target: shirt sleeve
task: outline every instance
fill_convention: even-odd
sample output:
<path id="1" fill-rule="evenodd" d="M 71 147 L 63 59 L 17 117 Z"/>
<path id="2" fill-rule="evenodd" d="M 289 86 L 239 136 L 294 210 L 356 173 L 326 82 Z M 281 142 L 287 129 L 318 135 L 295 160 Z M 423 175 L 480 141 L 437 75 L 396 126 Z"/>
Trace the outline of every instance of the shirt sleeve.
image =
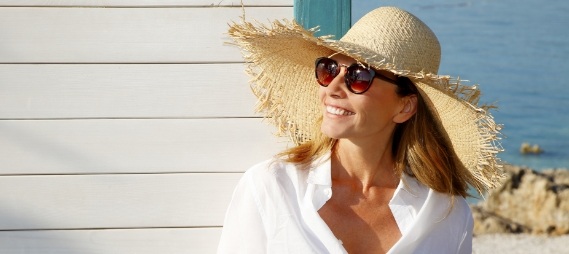
<path id="1" fill-rule="evenodd" d="M 266 253 L 267 240 L 263 224 L 263 216 L 258 204 L 258 193 L 254 192 L 255 188 L 251 174 L 245 173 L 239 182 L 234 192 L 226 214 L 217 253 L 219 254 L 232 253 Z"/>
<path id="2" fill-rule="evenodd" d="M 468 220 L 467 218 L 465 230 L 463 237 L 459 245 L 459 247 L 457 253 L 464 254 L 471 254 L 472 252 L 472 248 L 473 228 L 473 221 L 472 214 L 469 213 Z"/>

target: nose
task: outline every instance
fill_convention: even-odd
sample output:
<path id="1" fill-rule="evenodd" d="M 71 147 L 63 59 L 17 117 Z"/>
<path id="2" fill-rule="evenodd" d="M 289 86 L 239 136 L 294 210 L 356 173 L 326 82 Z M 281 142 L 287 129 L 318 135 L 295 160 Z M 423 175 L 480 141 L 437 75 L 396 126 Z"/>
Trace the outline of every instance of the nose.
<path id="1" fill-rule="evenodd" d="M 327 87 L 322 87 L 326 90 L 326 94 L 329 96 L 338 98 L 345 97 L 347 93 L 347 88 L 345 82 L 346 66 L 339 66 L 340 70 L 338 75 L 333 79 Z"/>

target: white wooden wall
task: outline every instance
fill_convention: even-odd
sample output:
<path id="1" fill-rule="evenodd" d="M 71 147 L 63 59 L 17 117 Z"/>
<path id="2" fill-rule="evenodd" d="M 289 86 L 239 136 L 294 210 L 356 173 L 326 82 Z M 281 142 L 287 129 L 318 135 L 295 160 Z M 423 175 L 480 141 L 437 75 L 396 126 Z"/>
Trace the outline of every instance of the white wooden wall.
<path id="1" fill-rule="evenodd" d="M 272 136 L 273 129 L 253 113 L 255 100 L 250 92 L 239 51 L 234 47 L 225 45 L 227 25 L 231 20 L 238 21 L 242 12 L 240 0 L 52 0 L 0 0 L 0 253 L 215 253 L 225 211 L 233 189 L 243 170 L 282 149 L 286 144 Z M 262 21 L 293 17 L 292 0 L 244 0 L 247 18 Z"/>

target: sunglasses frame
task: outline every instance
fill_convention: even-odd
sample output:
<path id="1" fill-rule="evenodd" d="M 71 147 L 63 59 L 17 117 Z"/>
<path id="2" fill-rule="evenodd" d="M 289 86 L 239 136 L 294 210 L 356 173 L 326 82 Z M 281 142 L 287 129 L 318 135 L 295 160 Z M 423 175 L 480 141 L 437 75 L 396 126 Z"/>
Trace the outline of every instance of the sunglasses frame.
<path id="1" fill-rule="evenodd" d="M 315 75 L 317 82 L 320 86 L 326 87 L 330 84 L 325 84 L 321 83 L 318 77 L 318 71 L 317 67 L 322 60 L 328 60 L 333 62 L 337 65 L 338 69 L 337 73 L 333 73 L 333 79 L 337 77 L 340 73 L 342 67 L 347 67 L 343 72 L 348 72 L 350 68 L 358 67 L 362 67 L 370 73 L 371 77 L 365 89 L 360 92 L 354 91 L 352 87 L 352 82 L 350 78 L 349 80 L 350 75 L 344 75 L 344 81 L 349 91 L 355 94 L 362 94 L 366 92 L 370 88 L 372 84 L 374 79 L 377 78 L 381 79 L 390 83 L 396 84 L 396 80 L 394 80 L 378 73 L 379 72 L 369 66 L 367 67 L 362 64 L 358 62 L 350 65 L 340 64 L 335 60 L 329 57 L 320 57 L 315 60 Z"/>

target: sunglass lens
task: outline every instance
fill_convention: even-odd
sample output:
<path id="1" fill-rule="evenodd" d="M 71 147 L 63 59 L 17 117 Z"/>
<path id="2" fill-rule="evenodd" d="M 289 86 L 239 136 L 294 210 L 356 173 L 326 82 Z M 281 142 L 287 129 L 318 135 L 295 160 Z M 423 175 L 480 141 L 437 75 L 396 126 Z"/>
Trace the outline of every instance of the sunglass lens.
<path id="1" fill-rule="evenodd" d="M 338 64 L 333 60 L 329 58 L 321 58 L 317 60 L 315 70 L 317 80 L 320 85 L 325 86 L 329 85 L 336 76 L 337 76 L 338 72 Z"/>
<path id="2" fill-rule="evenodd" d="M 353 65 L 348 68 L 346 76 L 346 84 L 351 91 L 358 94 L 368 90 L 372 82 L 374 74 L 369 70 L 361 66 L 357 65 Z"/>

